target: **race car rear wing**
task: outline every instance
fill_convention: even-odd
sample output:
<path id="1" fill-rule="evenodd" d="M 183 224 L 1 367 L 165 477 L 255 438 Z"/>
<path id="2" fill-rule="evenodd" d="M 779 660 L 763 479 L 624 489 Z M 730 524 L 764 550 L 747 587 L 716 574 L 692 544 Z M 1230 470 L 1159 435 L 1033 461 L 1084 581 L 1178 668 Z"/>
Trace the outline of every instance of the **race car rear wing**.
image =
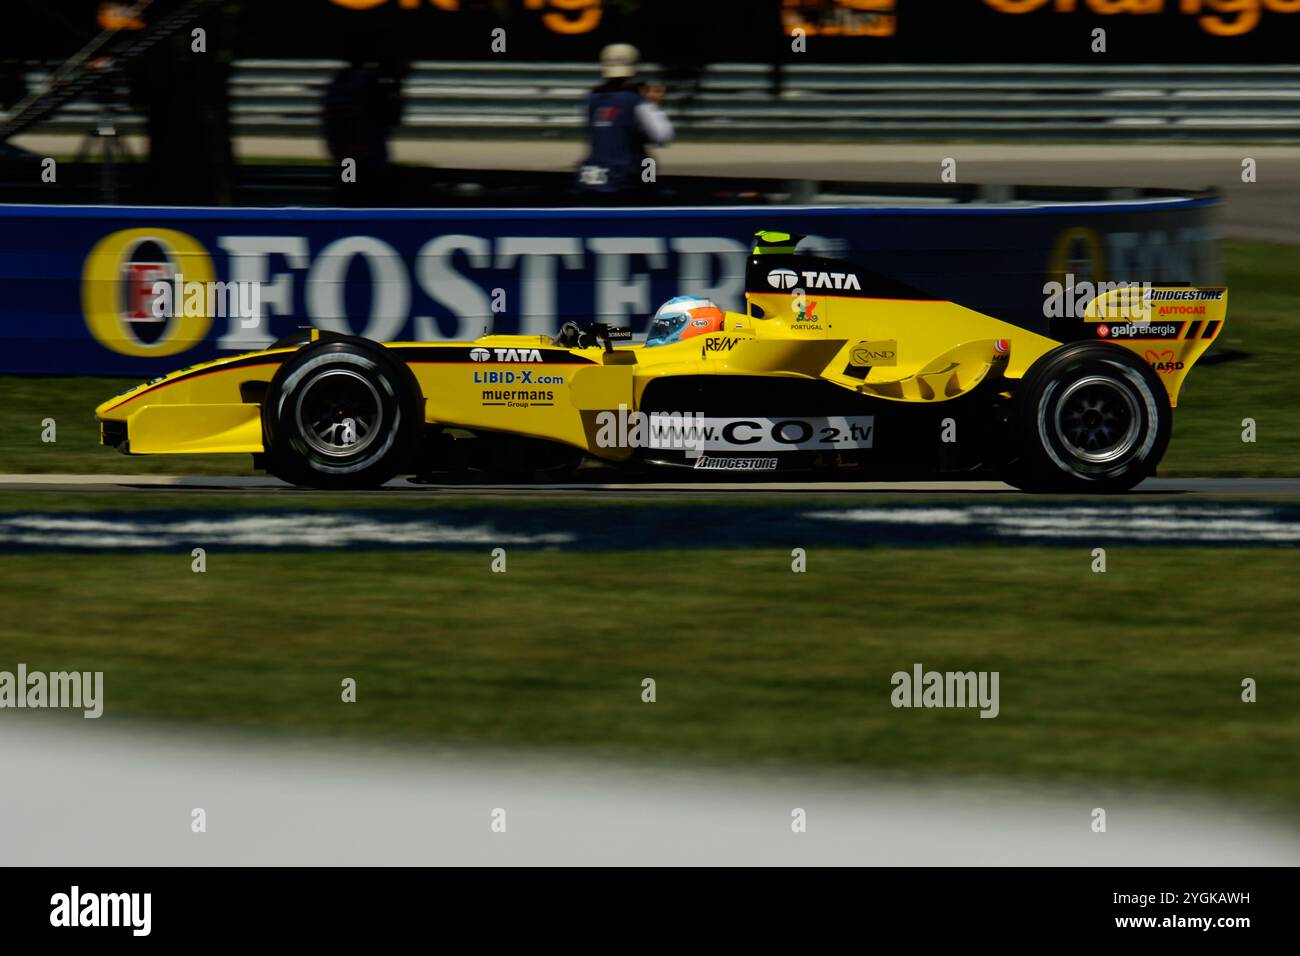
<path id="1" fill-rule="evenodd" d="M 1083 313 L 1080 338 L 1113 342 L 1141 356 L 1156 371 L 1168 392 L 1171 406 L 1175 406 L 1183 381 L 1193 365 L 1208 349 L 1221 332 L 1226 318 L 1228 296 L 1226 287 L 1164 286 L 1146 284 L 1122 286 L 1098 295 L 1089 302 Z"/>

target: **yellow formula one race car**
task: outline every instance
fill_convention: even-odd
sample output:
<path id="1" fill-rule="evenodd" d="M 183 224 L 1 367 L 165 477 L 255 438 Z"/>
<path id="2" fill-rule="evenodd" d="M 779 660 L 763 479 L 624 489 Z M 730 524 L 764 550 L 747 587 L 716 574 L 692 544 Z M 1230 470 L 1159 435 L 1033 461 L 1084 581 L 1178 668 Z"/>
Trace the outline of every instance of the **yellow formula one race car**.
<path id="1" fill-rule="evenodd" d="M 645 344 L 631 344 L 631 330 L 567 324 L 557 336 L 491 335 L 469 342 L 385 343 L 309 329 L 269 348 L 176 371 L 108 400 L 96 409 L 103 443 L 131 454 L 252 453 L 255 464 L 292 483 L 329 488 L 373 488 L 400 474 L 565 472 L 583 464 L 701 476 L 775 474 L 869 479 L 943 474 L 1000 477 L 1023 489 L 1110 492 L 1129 489 L 1154 472 L 1170 440 L 1172 413 L 1184 376 L 1222 330 L 1227 290 L 1186 286 L 1122 287 L 1095 297 L 1080 317 L 1051 322 L 1051 337 L 937 298 L 845 261 L 797 254 L 798 236 L 764 231 L 747 263 L 745 313 L 723 312 L 705 299 L 674 298 L 654 315 Z"/>

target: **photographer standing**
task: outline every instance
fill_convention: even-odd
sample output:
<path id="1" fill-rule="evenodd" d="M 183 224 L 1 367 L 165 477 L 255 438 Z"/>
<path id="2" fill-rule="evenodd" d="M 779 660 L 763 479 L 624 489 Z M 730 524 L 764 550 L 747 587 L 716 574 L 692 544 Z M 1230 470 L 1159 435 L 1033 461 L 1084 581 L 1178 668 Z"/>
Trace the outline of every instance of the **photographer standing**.
<path id="1" fill-rule="evenodd" d="M 671 123 L 659 106 L 665 91 L 661 84 L 637 86 L 635 80 L 639 56 L 637 49 L 629 44 L 611 44 L 602 50 L 600 58 L 603 80 L 587 97 L 587 120 L 590 142 L 589 154 L 579 169 L 577 185 L 581 191 L 635 198 L 648 190 L 642 176 L 647 144 L 663 146 L 671 142 L 674 134 Z"/>

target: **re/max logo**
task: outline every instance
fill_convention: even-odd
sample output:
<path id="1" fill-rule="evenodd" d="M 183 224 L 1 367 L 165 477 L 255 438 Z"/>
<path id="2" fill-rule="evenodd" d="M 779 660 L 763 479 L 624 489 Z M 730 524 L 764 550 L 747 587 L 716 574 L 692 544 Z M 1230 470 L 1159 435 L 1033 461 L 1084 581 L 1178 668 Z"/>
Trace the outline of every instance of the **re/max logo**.
<path id="1" fill-rule="evenodd" d="M 739 338 L 721 338 L 709 337 L 704 340 L 704 346 L 706 351 L 719 352 L 727 352 L 732 350 L 739 342 Z"/>

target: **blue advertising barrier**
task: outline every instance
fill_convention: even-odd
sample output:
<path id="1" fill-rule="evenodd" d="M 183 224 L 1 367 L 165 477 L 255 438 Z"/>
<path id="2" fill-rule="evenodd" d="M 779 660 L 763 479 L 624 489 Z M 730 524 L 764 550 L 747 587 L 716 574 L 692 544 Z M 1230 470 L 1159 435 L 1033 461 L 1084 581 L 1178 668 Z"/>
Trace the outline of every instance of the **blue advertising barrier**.
<path id="1" fill-rule="evenodd" d="M 839 256 L 983 312 L 1045 331 L 1043 283 L 1073 274 L 1077 281 L 1187 281 L 1210 285 L 1221 280 L 1211 197 L 1170 198 L 1106 202 L 848 207 L 795 206 L 656 208 L 343 210 L 36 206 L 0 205 L 0 372 L 146 376 L 260 346 L 308 325 L 383 340 L 466 339 L 492 331 L 551 334 L 566 320 L 606 322 L 644 331 L 648 316 L 665 300 L 680 293 L 708 296 L 725 308 L 742 309 L 744 264 L 753 232 L 764 228 L 806 233 L 805 251 Z"/>

